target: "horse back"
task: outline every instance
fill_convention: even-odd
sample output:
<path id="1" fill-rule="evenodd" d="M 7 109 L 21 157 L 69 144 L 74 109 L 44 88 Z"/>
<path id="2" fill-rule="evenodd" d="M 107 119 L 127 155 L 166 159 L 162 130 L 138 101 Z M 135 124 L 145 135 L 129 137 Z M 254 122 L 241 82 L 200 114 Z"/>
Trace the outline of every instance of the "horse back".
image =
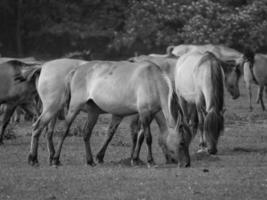
<path id="1" fill-rule="evenodd" d="M 132 63 L 125 61 L 114 62 L 108 61 L 100 61 L 97 63 L 88 63 L 76 69 L 70 81 L 70 89 L 72 98 L 71 102 L 77 102 L 79 101 L 86 102 L 90 100 L 94 101 L 100 108 L 106 112 L 120 114 L 136 113 L 140 105 L 151 105 L 156 106 L 154 100 L 158 100 L 157 95 L 156 82 L 158 79 L 158 74 L 161 73 L 161 69 L 149 62 L 144 62 Z M 158 101 L 157 106 L 159 106 Z"/>

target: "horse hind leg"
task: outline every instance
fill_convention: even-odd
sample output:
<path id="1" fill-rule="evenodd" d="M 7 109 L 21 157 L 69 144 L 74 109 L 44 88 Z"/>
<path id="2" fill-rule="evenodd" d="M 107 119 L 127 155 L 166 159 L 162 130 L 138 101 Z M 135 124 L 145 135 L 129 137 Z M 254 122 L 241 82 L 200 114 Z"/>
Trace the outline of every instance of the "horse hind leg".
<path id="1" fill-rule="evenodd" d="M 104 156 L 107 148 L 115 133 L 117 129 L 123 118 L 124 117 L 120 116 L 113 115 L 112 118 L 112 120 L 109 126 L 107 135 L 105 140 L 101 148 L 97 154 L 96 158 L 98 162 L 99 163 L 103 163 Z"/>
<path id="2" fill-rule="evenodd" d="M 263 94 L 264 86 L 259 86 L 258 93 L 258 99 L 261 104 L 262 110 L 265 111 L 265 107 L 263 99 Z"/>
<path id="3" fill-rule="evenodd" d="M 16 105 L 12 105 L 8 104 L 7 105 L 6 109 L 4 113 L 3 121 L 1 129 L 0 142 L 0 144 L 3 144 L 3 139 L 4 133 L 8 124 L 9 124 L 10 120 L 10 119 L 16 108 Z"/>
<path id="4" fill-rule="evenodd" d="M 48 126 L 47 133 L 47 147 L 49 152 L 49 156 L 48 161 L 50 166 L 52 165 L 53 159 L 55 152 L 54 144 L 53 141 L 53 137 L 55 125 L 57 120 L 57 116 L 55 116 L 50 122 Z"/>
<path id="5" fill-rule="evenodd" d="M 217 152 L 217 145 L 218 141 L 221 131 L 223 131 L 224 121 L 223 116 L 219 113 L 214 110 L 216 109 L 211 109 L 207 114 L 206 118 L 205 116 L 204 127 L 204 131 L 205 137 L 207 141 L 208 145 L 208 152 L 211 154 L 216 154 Z"/>
<path id="6" fill-rule="evenodd" d="M 198 129 L 200 133 L 200 143 L 199 145 L 200 149 L 196 152 L 200 153 L 204 151 L 206 151 L 207 144 L 206 143 L 204 136 L 204 119 L 201 106 L 197 106 L 197 111 L 198 125 Z"/>
<path id="7" fill-rule="evenodd" d="M 38 152 L 39 138 L 43 130 L 50 121 L 55 115 L 55 114 L 53 111 L 49 110 L 45 110 L 39 117 L 33 125 L 33 129 L 32 133 L 31 142 L 30 152 L 28 156 L 28 163 L 33 166 L 36 165 L 38 165 Z"/>

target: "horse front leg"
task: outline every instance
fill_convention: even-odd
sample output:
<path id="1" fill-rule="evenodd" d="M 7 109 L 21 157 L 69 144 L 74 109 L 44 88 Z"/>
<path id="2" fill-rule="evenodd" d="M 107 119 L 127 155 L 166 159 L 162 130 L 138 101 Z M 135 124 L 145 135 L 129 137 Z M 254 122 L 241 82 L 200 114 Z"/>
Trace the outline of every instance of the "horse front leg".
<path id="1" fill-rule="evenodd" d="M 112 119 L 108 129 L 108 134 L 107 132 L 106 138 L 101 148 L 97 154 L 96 158 L 98 162 L 99 163 L 103 163 L 104 156 L 107 148 L 115 133 L 117 129 L 123 118 L 122 116 L 112 115 Z"/>
<path id="2" fill-rule="evenodd" d="M 86 156 L 86 164 L 91 166 L 95 166 L 95 163 L 93 157 L 90 143 L 90 139 L 91 137 L 92 131 L 97 121 L 99 114 L 95 112 L 88 112 L 88 117 L 84 131 L 84 133 L 83 137 L 85 146 Z"/>
<path id="3" fill-rule="evenodd" d="M 10 119 L 15 110 L 17 106 L 12 104 L 7 104 L 6 110 L 5 110 L 4 114 L 3 121 L 1 129 L 0 142 L 0 144 L 3 144 L 3 139 L 4 133 L 8 124 L 9 124 Z"/>
<path id="4" fill-rule="evenodd" d="M 259 86 L 258 91 L 258 97 L 259 101 L 261 104 L 262 110 L 265 111 L 265 107 L 263 99 L 263 94 L 264 86 Z"/>
<path id="5" fill-rule="evenodd" d="M 133 155 L 132 162 L 133 165 L 138 164 L 139 161 L 140 163 L 140 159 L 139 156 L 142 143 L 143 143 L 144 137 L 146 138 L 147 150 L 148 154 L 147 155 L 147 162 L 148 166 L 153 165 L 154 163 L 154 161 L 152 153 L 152 137 L 150 129 L 150 124 L 153 118 L 149 111 L 148 113 L 142 113 L 139 115 L 140 117 L 141 128 L 139 132 L 137 142 L 137 146 L 135 151 Z"/>
<path id="6" fill-rule="evenodd" d="M 131 132 L 132 146 L 130 156 L 131 160 L 133 157 L 133 155 L 137 144 L 138 134 L 139 131 L 141 127 L 140 126 L 139 115 L 137 114 L 138 115 L 134 115 L 131 119 L 130 128 Z"/>
<path id="7" fill-rule="evenodd" d="M 70 107 L 70 108 L 67 115 L 65 119 L 65 131 L 63 135 L 61 135 L 60 140 L 58 144 L 57 149 L 54 156 L 52 164 L 55 166 L 57 166 L 61 165 L 60 158 L 60 156 L 63 144 L 65 139 L 69 133 L 71 125 L 79 110 L 79 108 L 77 107 Z"/>

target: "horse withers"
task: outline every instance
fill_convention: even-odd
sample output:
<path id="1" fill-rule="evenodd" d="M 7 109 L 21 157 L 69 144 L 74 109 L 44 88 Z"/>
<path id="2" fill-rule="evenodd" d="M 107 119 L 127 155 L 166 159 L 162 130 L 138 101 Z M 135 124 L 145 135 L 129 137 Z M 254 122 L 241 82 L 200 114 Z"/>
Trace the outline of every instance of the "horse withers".
<path id="1" fill-rule="evenodd" d="M 86 159 L 88 164 L 94 163 L 91 151 L 90 140 L 91 132 L 97 120 L 99 114 L 106 113 L 110 113 L 121 119 L 125 116 L 138 113 L 140 117 L 141 127 L 132 156 L 132 164 L 138 164 L 140 151 L 142 142 L 145 136 L 148 148 L 147 162 L 152 165 L 154 161 L 152 154 L 152 147 L 151 149 L 152 138 L 149 126 L 153 117 L 162 109 L 163 114 L 171 126 L 175 126 L 175 131 L 170 131 L 163 129 L 162 136 L 167 136 L 162 140 L 164 143 L 164 152 L 169 155 L 165 155 L 179 161 L 179 166 L 190 166 L 189 145 L 191 138 L 191 134 L 189 129 L 183 121 L 181 110 L 178 103 L 174 103 L 176 98 L 172 98 L 174 93 L 171 83 L 167 75 L 163 75 L 161 69 L 149 62 L 135 63 L 131 63 L 126 61 L 116 62 L 100 61 L 96 63 L 88 63 L 69 73 L 68 83 L 70 96 L 69 110 L 66 119 L 66 131 L 59 143 L 54 159 L 54 164 L 60 164 L 59 159 L 62 146 L 73 120 L 79 111 L 83 110 L 87 110 L 88 114 L 87 130 L 84 136 L 84 140 L 86 149 Z M 175 106 L 175 109 L 169 109 L 168 104 L 170 107 Z"/>

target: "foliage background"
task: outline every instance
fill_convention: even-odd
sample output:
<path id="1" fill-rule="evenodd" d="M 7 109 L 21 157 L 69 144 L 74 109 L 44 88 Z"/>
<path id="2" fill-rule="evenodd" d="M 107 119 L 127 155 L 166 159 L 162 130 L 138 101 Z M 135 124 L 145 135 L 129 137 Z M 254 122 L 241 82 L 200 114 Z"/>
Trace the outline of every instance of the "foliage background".
<path id="1" fill-rule="evenodd" d="M 92 49 L 94 59 L 117 59 L 131 56 L 136 52 L 140 53 L 159 52 L 163 53 L 168 45 L 176 45 L 184 43 L 204 44 L 205 43 L 224 44 L 237 49 L 241 51 L 245 47 L 250 47 L 259 52 L 267 52 L 267 0 L 152 0 L 31 0 L 0 0 L 0 55 L 5 56 L 35 56 L 43 58 L 53 58 L 60 57 L 69 52 Z"/>

